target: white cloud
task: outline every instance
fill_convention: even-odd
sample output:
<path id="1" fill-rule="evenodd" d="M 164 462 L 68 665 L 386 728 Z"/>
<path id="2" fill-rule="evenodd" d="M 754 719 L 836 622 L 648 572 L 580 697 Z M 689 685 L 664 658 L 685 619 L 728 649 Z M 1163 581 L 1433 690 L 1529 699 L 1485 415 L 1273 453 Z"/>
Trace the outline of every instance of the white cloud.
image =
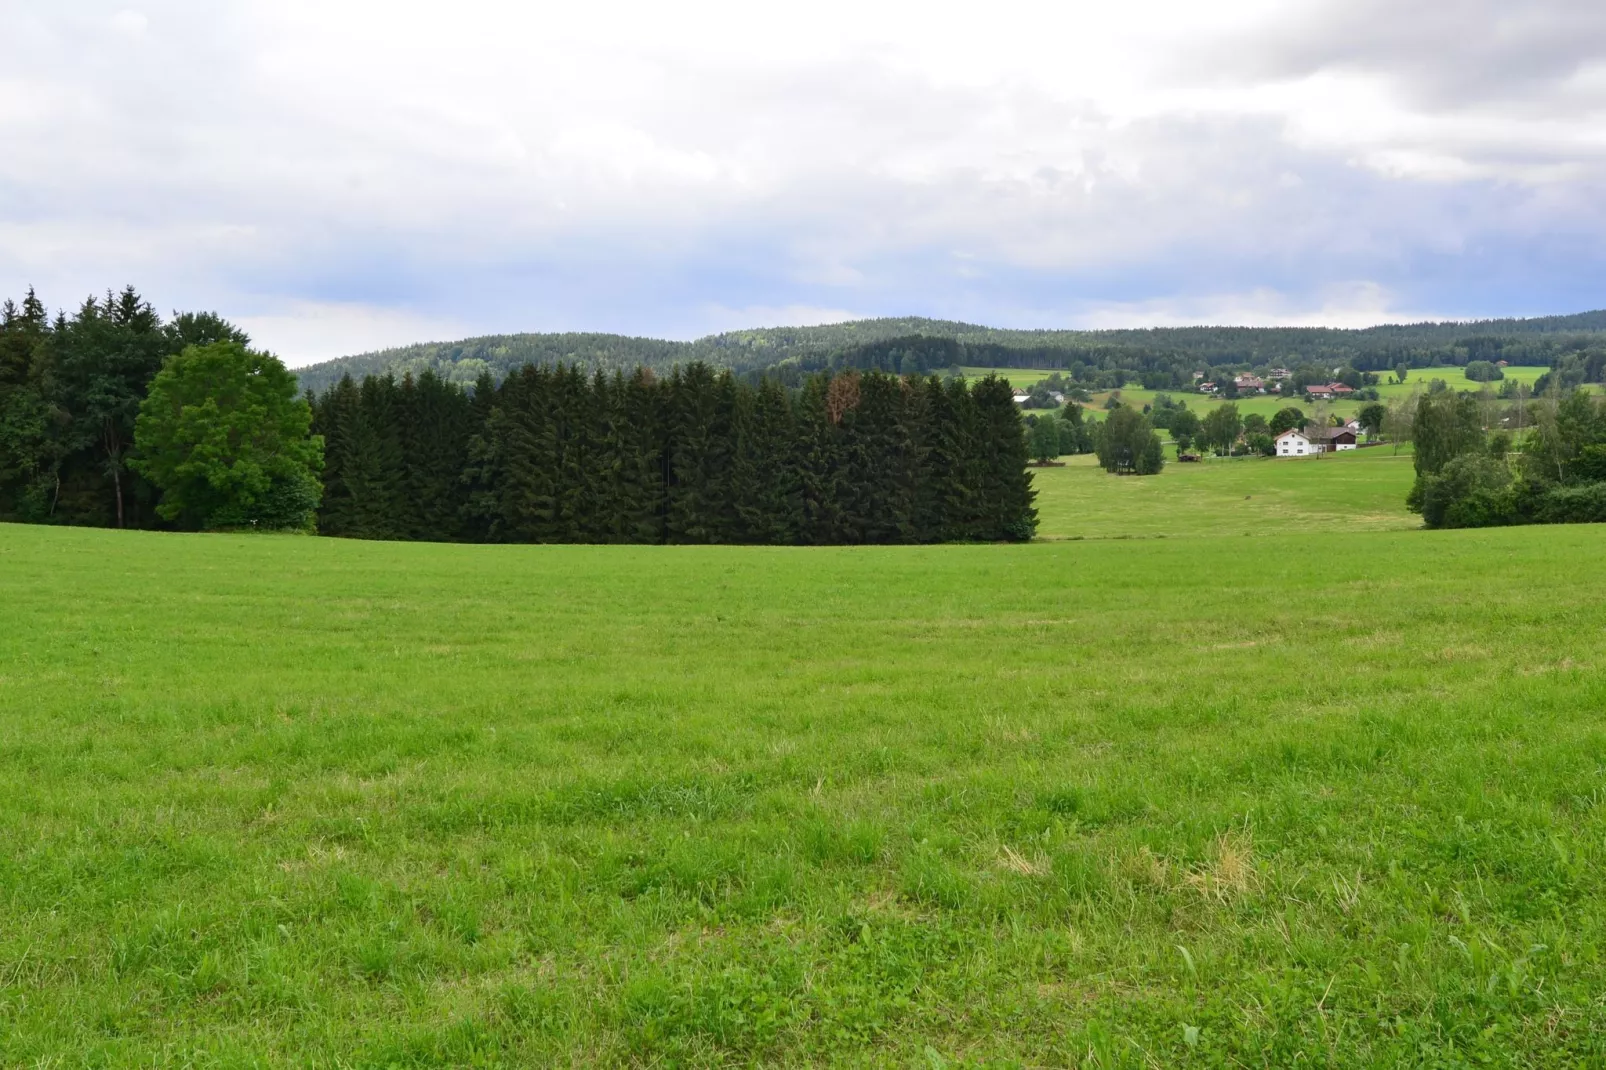
<path id="1" fill-rule="evenodd" d="M 1581 251 L 1606 236 L 1606 64 L 1596 4 L 1539 0 L 1519 17 L 1486 0 L 1434 0 L 1399 10 L 1378 0 L 1273 0 L 954 4 L 825 0 L 815 4 L 414 2 L 407 0 L 148 0 L 137 10 L 96 0 L 0 1 L 0 144 L 0 290 L 36 283 L 56 303 L 133 280 L 163 304 L 269 317 L 275 331 L 308 309 L 294 345 L 321 354 L 403 330 L 613 329 L 672 334 L 732 325 L 729 315 L 837 310 L 998 320 L 1017 315 L 1142 314 L 1366 316 L 1375 304 L 1332 299 L 1355 279 L 1375 280 L 1395 307 L 1445 313 L 1567 310 L 1577 299 Z M 1519 283 L 1496 280 L 1502 264 L 1521 265 Z"/>
<path id="2" fill-rule="evenodd" d="M 811 326 L 844 322 L 868 317 L 849 309 L 800 305 L 776 306 L 748 306 L 740 308 L 730 308 L 715 304 L 704 309 L 700 329 L 694 333 L 698 336 L 736 330 L 772 327 Z"/>
<path id="3" fill-rule="evenodd" d="M 132 10 L 123 10 L 116 13 L 110 20 L 111 27 L 117 31 L 131 38 L 138 38 L 143 36 L 149 27 L 149 19 L 142 13 Z"/>
<path id="4" fill-rule="evenodd" d="M 438 319 L 384 307 L 320 302 L 292 302 L 281 307 L 231 317 L 252 337 L 253 344 L 277 354 L 292 368 L 340 356 L 427 341 L 450 341 L 474 333 L 470 326 L 459 321 Z"/>
<path id="5" fill-rule="evenodd" d="M 1074 326 L 1090 329 L 1103 329 L 1198 325 L 1221 326 L 1279 327 L 1316 324 L 1344 328 L 1360 328 L 1385 322 L 1410 323 L 1440 318 L 1433 313 L 1403 307 L 1395 294 L 1375 282 L 1362 280 L 1325 287 L 1312 304 L 1268 288 L 1238 293 L 1207 293 L 1180 300 L 1160 299 L 1092 306 L 1070 317 Z"/>

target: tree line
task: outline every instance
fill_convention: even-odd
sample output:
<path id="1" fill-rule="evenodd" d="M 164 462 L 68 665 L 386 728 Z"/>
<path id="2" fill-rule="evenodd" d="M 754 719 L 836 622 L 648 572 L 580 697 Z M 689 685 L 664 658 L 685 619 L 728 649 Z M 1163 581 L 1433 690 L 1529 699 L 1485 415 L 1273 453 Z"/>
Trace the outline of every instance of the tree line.
<path id="1" fill-rule="evenodd" d="M 647 368 L 587 375 L 577 367 L 526 366 L 497 384 L 487 373 L 470 389 L 434 375 L 345 377 L 313 400 L 313 429 L 325 442 L 324 496 L 318 526 L 326 534 L 368 538 L 500 542 L 849 544 L 1031 539 L 1036 523 L 1025 433 L 1008 385 L 994 377 L 968 382 L 853 371 L 813 375 L 795 391 L 768 377 L 754 385 L 695 361 L 662 377 Z"/>
<path id="2" fill-rule="evenodd" d="M 166 321 L 132 288 L 85 301 L 73 314 L 51 314 L 31 289 L 20 303 L 8 299 L 0 308 L 0 520 L 145 528 L 163 523 L 157 511 L 161 492 L 132 462 L 135 451 L 136 421 L 149 387 L 166 362 L 189 347 L 224 342 L 245 345 L 250 340 L 237 328 L 211 313 L 184 313 Z"/>
<path id="3" fill-rule="evenodd" d="M 469 386 L 486 370 L 499 380 L 525 364 L 578 364 L 592 372 L 648 366 L 661 372 L 699 360 L 737 374 L 753 385 L 764 375 L 797 387 L 811 373 L 852 369 L 908 375 L 949 374 L 960 368 L 1026 368 L 1060 372 L 1068 382 L 1101 392 L 1136 382 L 1150 390 L 1189 390 L 1200 377 L 1226 385 L 1237 373 L 1288 369 L 1292 388 L 1336 380 L 1363 391 L 1382 373 L 1433 367 L 1460 369 L 1499 362 L 1552 368 L 1585 382 L 1599 382 L 1606 373 L 1606 312 L 1536 319 L 1386 326 L 1366 329 L 1201 327 L 1102 331 L 1002 330 L 955 322 L 913 318 L 880 319 L 819 326 L 729 332 L 685 343 L 602 334 L 514 334 L 404 347 L 324 363 L 298 372 L 303 386 L 321 393 L 348 373 L 358 380 L 369 374 L 420 375 L 426 370 Z"/>
<path id="4" fill-rule="evenodd" d="M 1407 502 L 1412 510 L 1421 513 L 1428 528 L 1454 528 L 1553 523 L 1606 522 L 1606 399 L 1581 388 L 1562 393 L 1558 383 L 1543 398 L 1519 402 L 1491 428 L 1490 407 L 1475 394 L 1434 391 L 1417 398 L 1408 431 L 1415 446 L 1416 481 Z"/>
<path id="5" fill-rule="evenodd" d="M 274 356 L 251 349 L 247 335 L 214 314 L 178 314 L 166 321 L 132 287 L 51 317 L 35 294 L 0 306 L 0 520 L 181 530 L 292 529 L 355 537 L 506 542 L 755 543 L 796 544 L 1026 540 L 1036 531 L 1025 428 L 1006 382 L 991 376 L 973 382 L 848 369 L 815 373 L 794 384 L 769 376 L 752 381 L 696 360 L 660 375 L 647 367 L 588 375 L 576 366 L 527 365 L 499 381 L 486 370 L 470 385 L 435 375 L 344 377 L 320 395 L 298 395 L 295 377 Z"/>

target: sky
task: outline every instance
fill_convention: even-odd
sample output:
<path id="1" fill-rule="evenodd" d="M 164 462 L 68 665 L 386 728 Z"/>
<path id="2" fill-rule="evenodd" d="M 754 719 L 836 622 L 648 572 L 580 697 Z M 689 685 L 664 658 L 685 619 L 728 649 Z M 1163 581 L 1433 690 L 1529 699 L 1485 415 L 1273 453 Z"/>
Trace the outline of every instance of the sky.
<path id="1" fill-rule="evenodd" d="M 0 0 L 0 294 L 18 296 L 31 284 L 52 308 L 131 283 L 163 310 L 217 310 L 294 365 L 394 344 L 514 331 L 595 330 L 687 339 L 722 330 L 920 314 L 1007 327 L 1126 327 L 1200 323 L 1333 325 L 1574 312 L 1606 306 L 1606 5 L 1597 0 L 1274 0 L 1045 2 L 541 2 L 366 0 Z"/>

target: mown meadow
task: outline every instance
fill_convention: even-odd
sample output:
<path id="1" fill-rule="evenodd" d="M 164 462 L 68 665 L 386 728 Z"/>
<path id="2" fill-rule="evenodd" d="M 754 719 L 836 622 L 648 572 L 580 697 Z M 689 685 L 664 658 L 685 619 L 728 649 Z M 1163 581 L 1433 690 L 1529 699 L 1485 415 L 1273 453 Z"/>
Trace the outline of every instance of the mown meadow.
<path id="1" fill-rule="evenodd" d="M 1020 1065 L 1024 1066 L 1601 1065 L 1606 1055 L 1606 589 L 1599 527 L 1421 532 L 1399 504 L 1411 464 L 1366 450 L 1357 457 L 1176 466 L 1144 482 L 1073 466 L 1039 472 L 1046 540 L 1020 546 L 773 548 L 462 546 L 0 526 L 0 1066 Z"/>
<path id="2" fill-rule="evenodd" d="M 1201 463 L 1169 464 L 1158 478 L 1113 477 L 1100 468 L 1092 455 L 1062 457 L 1063 467 L 1034 468 L 1040 539 L 1177 537 L 1184 536 L 1295 534 L 1308 531 L 1352 532 L 1417 528 L 1422 521 L 1403 504 L 1415 477 L 1410 449 L 1385 446 L 1307 458 L 1207 457 Z"/>

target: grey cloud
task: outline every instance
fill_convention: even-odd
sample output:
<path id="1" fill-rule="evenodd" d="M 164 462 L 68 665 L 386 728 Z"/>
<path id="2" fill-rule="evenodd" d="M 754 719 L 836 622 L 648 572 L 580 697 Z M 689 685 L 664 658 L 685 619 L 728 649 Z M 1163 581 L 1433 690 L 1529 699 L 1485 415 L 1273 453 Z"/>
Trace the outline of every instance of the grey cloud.
<path id="1" fill-rule="evenodd" d="M 1555 106 L 1570 99 L 1589 107 L 1600 107 L 1601 95 L 1577 91 L 1569 84 L 1586 68 L 1606 62 L 1606 5 L 1597 0 L 1421 0 L 1324 0 L 1314 7 L 1295 8 L 1273 24 L 1223 46 L 1208 62 L 1257 77 L 1293 78 L 1328 70 L 1358 71 L 1386 76 L 1412 105 L 1433 110 L 1455 110 L 1478 104 Z"/>
<path id="2" fill-rule="evenodd" d="M 537 65 L 500 100 L 494 92 L 451 101 L 445 76 L 414 87 L 411 72 L 376 63 L 358 74 L 283 66 L 232 5 L 144 3 L 145 26 L 117 18 L 123 4 L 71 4 L 74 15 L 17 11 L 21 31 L 0 44 L 0 83 L 27 91 L 25 106 L 0 110 L 0 292 L 36 282 L 62 304 L 90 289 L 136 281 L 166 306 L 206 305 L 269 322 L 306 303 L 400 310 L 433 322 L 473 322 L 480 330 L 582 328 L 697 334 L 730 307 L 817 307 L 1051 323 L 1095 305 L 1173 299 L 1185 308 L 1222 292 L 1272 291 L 1291 302 L 1371 279 L 1423 312 L 1523 312 L 1482 293 L 1479 308 L 1456 304 L 1461 264 L 1522 263 L 1536 289 L 1578 275 L 1575 249 L 1546 244 L 1558 233 L 1606 237 L 1595 180 L 1522 185 L 1403 182 L 1352 163 L 1343 150 L 1294 145 L 1276 116 L 1173 114 L 1117 123 L 1094 105 L 1019 83 L 953 85 L 862 57 L 783 70 L 661 60 L 651 92 L 611 101 L 594 124 L 571 129 L 541 92 Z M 1281 77 L 1331 66 L 1394 72 L 1424 94 L 1436 83 L 1415 65 L 1454 24 L 1409 14 L 1399 40 L 1373 51 L 1364 19 L 1329 8 L 1317 19 L 1281 27 L 1259 75 Z"/>

